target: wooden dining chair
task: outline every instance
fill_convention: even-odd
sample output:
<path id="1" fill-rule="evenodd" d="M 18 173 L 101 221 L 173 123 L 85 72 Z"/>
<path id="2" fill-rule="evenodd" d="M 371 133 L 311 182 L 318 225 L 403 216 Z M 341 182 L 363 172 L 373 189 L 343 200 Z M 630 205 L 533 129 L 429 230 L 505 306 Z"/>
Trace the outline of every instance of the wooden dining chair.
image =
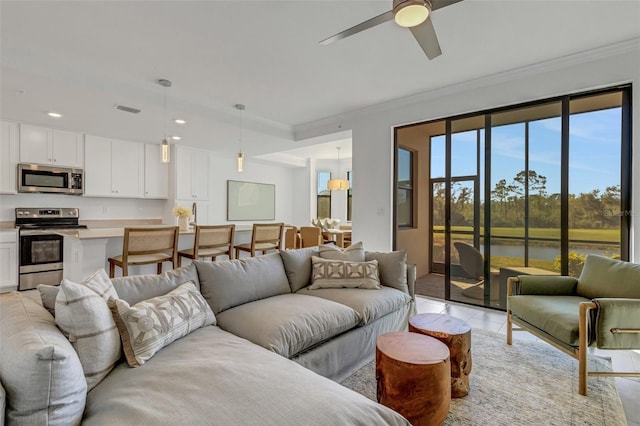
<path id="1" fill-rule="evenodd" d="M 234 245 L 236 258 L 239 258 L 240 251 L 242 251 L 250 253 L 251 257 L 255 257 L 257 251 L 262 253 L 260 254 L 264 254 L 269 250 L 279 250 L 281 246 L 284 223 L 261 223 L 263 224 L 254 223 L 253 225 L 252 238 L 250 243 Z"/>
<path id="2" fill-rule="evenodd" d="M 162 227 L 124 228 L 123 248 L 122 254 L 108 259 L 109 265 L 109 276 L 113 279 L 116 265 L 122 269 L 122 276 L 128 276 L 128 265 L 134 265 L 157 264 L 157 273 L 162 274 L 163 262 L 171 262 L 173 268 L 175 268 L 178 262 L 177 250 L 179 231 L 177 226 L 166 226 Z"/>
<path id="3" fill-rule="evenodd" d="M 348 247 L 351 245 L 352 241 L 352 237 L 351 233 L 352 229 L 352 225 L 340 225 L 338 230 L 344 231 L 348 231 L 343 237 L 344 244 L 344 248 Z"/>
<path id="4" fill-rule="evenodd" d="M 318 227 L 314 226 L 305 226 L 300 228 L 300 233 L 302 241 L 302 248 L 317 246 L 323 244 L 322 230 Z"/>
<path id="5" fill-rule="evenodd" d="M 215 261 L 218 256 L 227 255 L 229 259 L 233 259 L 233 246 L 235 231 L 235 224 L 228 224 L 226 225 L 200 225 L 196 226 L 194 242 L 194 248 L 178 251 L 178 266 L 181 266 L 182 257 L 191 259 L 210 258 Z"/>
<path id="6" fill-rule="evenodd" d="M 300 237 L 299 232 L 297 227 L 293 226 L 287 226 L 286 228 L 284 242 L 284 249 L 296 249 L 300 247 Z"/>

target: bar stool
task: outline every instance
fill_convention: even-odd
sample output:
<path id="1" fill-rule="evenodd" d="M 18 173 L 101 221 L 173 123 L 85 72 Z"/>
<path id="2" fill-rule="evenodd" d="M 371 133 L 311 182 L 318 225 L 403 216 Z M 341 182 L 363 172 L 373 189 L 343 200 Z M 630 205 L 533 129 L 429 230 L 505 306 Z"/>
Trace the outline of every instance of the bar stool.
<path id="1" fill-rule="evenodd" d="M 240 251 L 250 252 L 251 257 L 255 257 L 257 251 L 265 254 L 267 250 L 280 249 L 282 238 L 284 223 L 264 223 L 262 224 L 254 223 L 253 227 L 251 243 L 234 245 L 236 258 L 239 258 Z"/>
<path id="2" fill-rule="evenodd" d="M 223 255 L 227 255 L 229 259 L 233 259 L 233 247 L 235 227 L 232 223 L 227 225 L 200 225 L 196 226 L 194 247 L 189 249 L 178 251 L 178 266 L 181 266 L 182 256 L 190 259 L 211 258 L 214 262 L 217 256 Z"/>
<path id="3" fill-rule="evenodd" d="M 115 272 L 115 266 L 119 266 L 122 270 L 122 276 L 128 276 L 128 265 L 134 265 L 157 264 L 157 274 L 162 273 L 162 268 L 163 262 L 171 262 L 174 269 L 177 264 L 178 226 L 166 226 L 164 227 L 126 228 L 124 230 L 123 249 L 122 254 L 108 259 L 109 265 L 109 276 L 113 279 Z"/>

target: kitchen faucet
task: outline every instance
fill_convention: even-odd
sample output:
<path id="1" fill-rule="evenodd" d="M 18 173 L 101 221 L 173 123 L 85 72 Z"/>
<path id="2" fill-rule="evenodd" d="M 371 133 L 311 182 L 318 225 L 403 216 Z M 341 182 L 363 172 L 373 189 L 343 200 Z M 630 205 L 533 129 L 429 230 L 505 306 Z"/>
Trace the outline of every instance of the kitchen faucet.
<path id="1" fill-rule="evenodd" d="M 197 206 L 196 202 L 193 202 L 192 207 L 192 209 L 193 221 L 188 224 L 192 226 L 195 227 L 197 226 Z"/>

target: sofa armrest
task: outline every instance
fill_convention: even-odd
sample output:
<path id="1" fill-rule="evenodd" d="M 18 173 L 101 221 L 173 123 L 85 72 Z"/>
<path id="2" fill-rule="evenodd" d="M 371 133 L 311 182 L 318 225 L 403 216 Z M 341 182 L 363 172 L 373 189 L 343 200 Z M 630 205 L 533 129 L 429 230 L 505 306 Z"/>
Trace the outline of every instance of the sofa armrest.
<path id="1" fill-rule="evenodd" d="M 408 264 L 407 267 L 407 282 L 409 293 L 409 294 L 414 301 L 415 299 L 415 284 L 417 272 L 417 266 L 414 264 Z"/>
<path id="2" fill-rule="evenodd" d="M 595 333 L 597 347 L 603 349 L 640 349 L 640 299 L 612 298 L 597 298 L 592 300 L 596 305 Z"/>

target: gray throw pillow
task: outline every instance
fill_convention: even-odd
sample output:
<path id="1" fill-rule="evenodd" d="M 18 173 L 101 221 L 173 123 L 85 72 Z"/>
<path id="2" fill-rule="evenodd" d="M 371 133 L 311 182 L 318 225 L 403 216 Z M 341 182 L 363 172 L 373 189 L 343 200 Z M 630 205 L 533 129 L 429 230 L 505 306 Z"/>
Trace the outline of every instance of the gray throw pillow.
<path id="1" fill-rule="evenodd" d="M 342 249 L 334 245 L 330 244 L 319 246 L 319 257 L 326 259 L 350 261 L 353 262 L 365 262 L 365 254 L 362 242 L 357 242 L 344 249 Z"/>
<path id="2" fill-rule="evenodd" d="M 42 304 L 55 318 L 55 304 L 58 292 L 60 288 L 59 286 L 48 285 L 44 284 L 38 284 L 37 288 L 40 294 Z"/>
<path id="3" fill-rule="evenodd" d="M 365 257 L 366 261 L 377 260 L 381 283 L 386 286 L 395 288 L 409 294 L 407 278 L 407 267 L 406 260 L 407 258 L 405 250 L 400 251 L 386 252 L 365 252 Z"/>
<path id="4" fill-rule="evenodd" d="M 281 250 L 280 255 L 282 259 L 291 290 L 294 293 L 308 285 L 310 281 L 312 265 L 311 260 L 312 256 L 319 256 L 319 250 L 318 246 L 292 250 Z"/>

